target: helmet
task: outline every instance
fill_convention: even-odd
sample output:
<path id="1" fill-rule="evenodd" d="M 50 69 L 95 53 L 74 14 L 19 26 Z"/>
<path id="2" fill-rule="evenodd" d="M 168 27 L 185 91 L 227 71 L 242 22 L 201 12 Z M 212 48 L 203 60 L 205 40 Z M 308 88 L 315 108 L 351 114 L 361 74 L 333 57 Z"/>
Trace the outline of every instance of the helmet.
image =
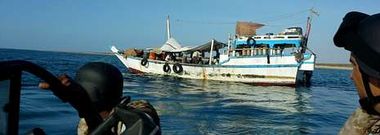
<path id="1" fill-rule="evenodd" d="M 351 51 L 355 57 L 358 64 L 361 70 L 366 74 L 370 76 L 375 78 L 380 79 L 380 14 L 368 15 L 363 13 L 357 12 L 350 12 L 345 15 L 342 23 L 339 28 L 334 37 L 334 41 L 335 45 L 339 47 L 343 47 L 347 50 Z"/>
<path id="2" fill-rule="evenodd" d="M 110 64 L 99 62 L 92 62 L 86 64 L 80 68 L 76 75 L 75 81 L 80 84 L 88 94 L 92 103 L 93 103 L 98 112 L 104 111 L 106 110 L 110 110 L 120 102 L 122 96 L 123 82 L 123 78 L 121 72 L 115 67 Z"/>

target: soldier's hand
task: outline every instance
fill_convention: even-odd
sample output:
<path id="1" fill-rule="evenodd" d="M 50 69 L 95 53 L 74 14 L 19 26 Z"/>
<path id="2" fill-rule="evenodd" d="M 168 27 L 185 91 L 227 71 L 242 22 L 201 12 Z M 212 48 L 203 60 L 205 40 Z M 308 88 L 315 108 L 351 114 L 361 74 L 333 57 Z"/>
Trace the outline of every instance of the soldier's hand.
<path id="1" fill-rule="evenodd" d="M 58 78 L 64 86 L 68 86 L 70 85 L 72 81 L 70 77 L 66 74 L 61 74 L 63 75 L 58 76 Z M 39 88 L 44 89 L 50 89 L 50 84 L 45 82 L 40 82 L 39 84 Z"/>

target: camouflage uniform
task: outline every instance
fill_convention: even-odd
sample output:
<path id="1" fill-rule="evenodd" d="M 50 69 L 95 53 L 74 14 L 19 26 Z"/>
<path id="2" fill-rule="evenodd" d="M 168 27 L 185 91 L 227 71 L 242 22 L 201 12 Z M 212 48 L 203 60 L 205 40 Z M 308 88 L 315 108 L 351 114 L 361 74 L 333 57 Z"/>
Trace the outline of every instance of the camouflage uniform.
<path id="1" fill-rule="evenodd" d="M 156 111 L 150 103 L 144 100 L 136 100 L 138 101 L 133 101 L 127 104 L 127 106 L 137 109 L 144 112 L 149 116 L 152 118 L 156 125 L 160 126 L 159 119 L 158 115 Z M 77 134 L 80 135 L 88 135 L 88 127 L 85 120 L 82 118 L 81 118 L 78 125 L 77 130 Z M 124 124 L 121 123 L 123 122 L 119 122 L 117 126 L 117 131 L 113 131 L 116 129 L 112 129 L 112 132 L 117 133 L 118 135 L 123 133 L 123 130 L 124 132 L 126 128 Z M 112 114 L 113 111 L 112 110 L 110 114 Z M 160 128 L 158 127 L 157 127 L 158 129 Z M 160 132 L 159 130 L 158 132 Z"/>
<path id="2" fill-rule="evenodd" d="M 366 111 L 360 108 L 357 108 L 355 111 L 349 118 L 341 129 L 339 133 L 341 135 L 380 135 L 380 116 L 374 115 L 369 114 L 365 112 Z"/>

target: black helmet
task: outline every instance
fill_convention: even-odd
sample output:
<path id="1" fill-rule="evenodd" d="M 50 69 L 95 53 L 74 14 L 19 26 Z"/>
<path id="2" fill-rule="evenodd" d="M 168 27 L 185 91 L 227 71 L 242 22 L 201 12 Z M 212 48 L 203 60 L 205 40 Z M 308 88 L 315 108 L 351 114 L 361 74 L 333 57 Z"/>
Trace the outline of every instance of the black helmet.
<path id="1" fill-rule="evenodd" d="M 121 72 L 115 67 L 110 64 L 99 62 L 92 62 L 86 64 L 80 68 L 76 75 L 75 81 L 78 83 L 85 89 L 98 112 L 106 110 L 110 110 L 120 102 L 122 96 L 123 82 L 123 78 Z"/>
<path id="2" fill-rule="evenodd" d="M 380 79 L 380 14 L 368 15 L 363 13 L 357 12 L 350 12 L 345 15 L 342 23 L 339 28 L 334 37 L 334 41 L 335 45 L 339 47 L 343 47 L 347 50 L 351 51 L 355 57 L 358 64 L 361 70 L 366 74 L 373 77 Z"/>

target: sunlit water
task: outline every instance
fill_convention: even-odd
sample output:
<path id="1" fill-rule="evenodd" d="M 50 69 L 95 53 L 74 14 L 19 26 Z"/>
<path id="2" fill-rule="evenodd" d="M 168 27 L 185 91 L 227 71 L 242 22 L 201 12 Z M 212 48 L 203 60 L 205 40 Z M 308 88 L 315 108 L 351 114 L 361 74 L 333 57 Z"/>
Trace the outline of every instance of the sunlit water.
<path id="1" fill-rule="evenodd" d="M 349 77 L 350 71 L 340 70 L 316 70 L 312 78 L 312 86 L 308 88 L 304 87 L 269 87 L 255 86 L 248 84 L 213 81 L 191 80 L 163 76 L 147 75 L 137 75 L 129 73 L 121 63 L 113 56 L 66 53 L 0 49 L 0 60 L 10 60 L 19 59 L 31 61 L 40 65 L 56 75 L 66 73 L 73 77 L 77 69 L 86 62 L 95 61 L 107 62 L 115 65 L 123 72 L 124 80 L 124 95 L 128 95 L 135 99 L 142 99 L 149 100 L 159 112 L 163 134 L 280 134 L 336 134 L 347 118 L 358 105 L 358 100 L 354 86 Z M 37 85 L 40 80 L 29 74 L 23 74 L 20 122 L 20 134 L 24 133 L 35 127 L 43 128 L 49 134 L 75 134 L 78 115 L 70 105 L 63 103 L 49 91 L 38 89 Z"/>

